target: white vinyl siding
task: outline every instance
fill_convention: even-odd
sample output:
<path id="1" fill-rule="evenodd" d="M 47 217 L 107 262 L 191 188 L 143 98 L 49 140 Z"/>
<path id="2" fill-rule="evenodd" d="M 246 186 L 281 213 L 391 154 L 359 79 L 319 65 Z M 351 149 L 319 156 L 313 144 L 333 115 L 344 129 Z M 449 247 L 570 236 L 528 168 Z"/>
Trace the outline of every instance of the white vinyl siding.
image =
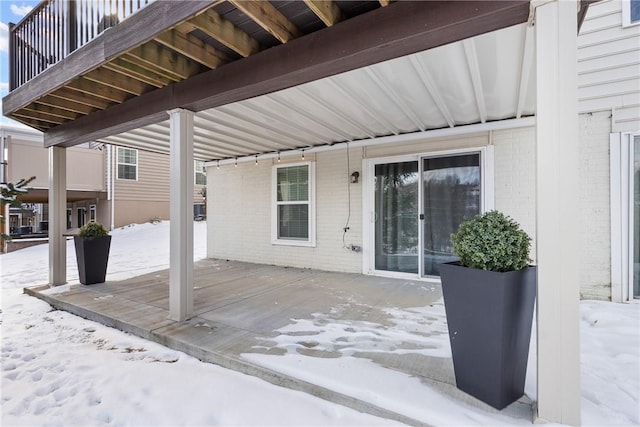
<path id="1" fill-rule="evenodd" d="M 137 180 L 138 174 L 138 150 L 129 148 L 117 147 L 117 178 L 123 180 Z"/>
<path id="2" fill-rule="evenodd" d="M 632 7 L 637 14 L 640 0 L 628 1 L 612 0 L 591 4 L 578 37 L 578 93 L 580 113 L 607 111 L 612 113 L 612 132 L 637 131 L 640 126 L 640 61 L 640 21 L 627 25 Z"/>
<path id="3" fill-rule="evenodd" d="M 312 161 L 273 167 L 273 199 L 272 222 L 272 243 L 277 244 L 306 246 L 315 246 L 314 201 L 314 169 Z"/>

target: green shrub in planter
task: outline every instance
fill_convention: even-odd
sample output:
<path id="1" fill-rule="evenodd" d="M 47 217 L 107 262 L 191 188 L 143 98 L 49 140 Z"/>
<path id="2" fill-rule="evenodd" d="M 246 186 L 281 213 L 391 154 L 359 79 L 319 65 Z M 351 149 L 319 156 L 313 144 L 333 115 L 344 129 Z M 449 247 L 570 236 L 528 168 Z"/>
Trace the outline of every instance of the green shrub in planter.
<path id="1" fill-rule="evenodd" d="M 80 228 L 78 235 L 74 237 L 79 278 L 80 282 L 86 285 L 105 282 L 111 238 L 106 229 L 102 224 L 94 222 L 89 222 Z"/>
<path id="2" fill-rule="evenodd" d="M 521 270 L 527 267 L 531 261 L 529 255 L 531 239 L 514 220 L 500 212 L 494 210 L 475 217 L 462 223 L 457 232 L 450 236 L 455 254 L 460 257 L 460 262 L 463 266 L 473 268 L 498 272 L 514 271 Z"/>
<path id="3" fill-rule="evenodd" d="M 108 231 L 106 229 L 102 224 L 95 222 L 89 222 L 81 227 L 78 234 L 79 237 L 90 238 L 101 237 L 109 235 Z"/>

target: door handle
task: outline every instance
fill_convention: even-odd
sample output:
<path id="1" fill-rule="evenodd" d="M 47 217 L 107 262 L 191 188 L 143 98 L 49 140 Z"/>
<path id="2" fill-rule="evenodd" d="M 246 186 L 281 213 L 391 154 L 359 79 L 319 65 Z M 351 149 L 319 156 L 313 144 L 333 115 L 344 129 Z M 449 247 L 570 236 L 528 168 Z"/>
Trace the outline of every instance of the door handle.
<path id="1" fill-rule="evenodd" d="M 419 218 L 420 220 L 424 220 L 425 218 L 425 216 L 422 212 L 420 215 L 419 213 Z"/>

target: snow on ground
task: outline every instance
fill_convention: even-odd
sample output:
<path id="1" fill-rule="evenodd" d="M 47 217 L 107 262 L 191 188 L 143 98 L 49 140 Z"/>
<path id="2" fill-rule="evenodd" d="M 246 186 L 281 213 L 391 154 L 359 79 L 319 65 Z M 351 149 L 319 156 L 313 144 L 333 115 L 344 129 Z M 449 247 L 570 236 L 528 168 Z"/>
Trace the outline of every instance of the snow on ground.
<path id="1" fill-rule="evenodd" d="M 48 279 L 48 246 L 42 245 L 0 256 L 2 302 L 0 396 L 2 425 L 378 425 L 394 423 L 367 415 L 300 393 L 274 386 L 263 381 L 199 361 L 184 354 L 51 308 L 47 303 L 21 294 L 21 287 L 45 284 Z M 640 304 L 618 304 L 584 300 L 581 304 L 582 388 L 582 416 L 584 425 L 640 425 Z M 336 325 L 327 318 L 320 323 L 326 328 L 313 332 L 313 319 L 296 319 L 282 331 L 275 344 L 288 350 L 285 356 L 260 356 L 260 362 L 280 370 L 302 363 L 309 378 L 318 381 L 331 377 L 349 378 L 358 371 L 375 368 L 372 361 L 352 358 L 348 350 L 335 359 L 305 357 L 295 351 L 299 331 L 311 331 L 314 340 L 329 350 L 339 342 L 341 350 L 362 348 L 371 334 L 380 332 L 370 324 Z M 508 423 L 509 419 L 500 414 L 485 413 L 430 390 L 417 380 L 390 370 L 376 369 L 385 375 L 370 376 L 368 384 L 359 384 L 347 393 L 382 404 L 386 395 L 376 390 L 388 390 L 388 394 L 404 396 L 407 405 L 393 408 L 422 420 L 419 411 L 429 411 L 429 420 L 438 425 L 492 425 Z M 114 231 L 108 273 L 109 280 L 120 280 L 169 267 L 169 223 L 128 226 Z M 416 325 L 422 316 L 431 316 L 429 328 L 441 332 L 445 327 L 443 314 L 436 311 L 422 312 L 421 308 L 390 312 L 396 326 L 385 329 L 389 340 L 402 339 L 402 328 Z M 195 259 L 205 258 L 206 223 L 195 223 Z M 71 283 L 78 283 L 73 243 L 68 241 L 68 276 Z M 446 357 L 448 349 L 441 336 L 423 338 L 432 341 L 434 357 Z M 535 356 L 533 349 L 526 391 L 530 397 L 535 394 Z M 353 342 L 340 342 L 334 327 L 353 329 Z M 411 353 L 410 348 L 380 348 L 380 350 Z M 348 387 L 349 381 L 343 381 L 341 387 Z"/>

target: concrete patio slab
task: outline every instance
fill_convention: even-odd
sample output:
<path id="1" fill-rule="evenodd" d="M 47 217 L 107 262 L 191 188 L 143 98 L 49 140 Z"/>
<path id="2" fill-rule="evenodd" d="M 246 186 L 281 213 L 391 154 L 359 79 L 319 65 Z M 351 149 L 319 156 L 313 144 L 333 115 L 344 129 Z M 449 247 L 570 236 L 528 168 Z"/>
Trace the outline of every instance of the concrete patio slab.
<path id="1" fill-rule="evenodd" d="M 394 403 L 395 390 L 385 390 L 385 377 L 414 382 L 413 386 L 440 394 L 446 399 L 454 398 L 488 413 L 497 411 L 456 389 L 439 284 L 424 282 L 207 259 L 194 264 L 194 300 L 195 316 L 186 322 L 168 320 L 168 269 L 125 280 L 88 286 L 76 285 L 52 288 L 47 286 L 25 289 L 26 293 L 41 298 L 55 307 L 162 344 L 200 359 L 261 378 L 274 384 L 305 392 L 351 408 L 411 425 L 427 425 L 429 402 L 398 397 Z M 532 420 L 532 403 L 526 396 L 500 412 L 520 423 Z M 367 388 L 372 377 L 379 379 L 383 391 Z M 336 363 L 343 364 L 339 369 L 324 368 Z M 348 368 L 349 376 L 339 373 Z"/>

